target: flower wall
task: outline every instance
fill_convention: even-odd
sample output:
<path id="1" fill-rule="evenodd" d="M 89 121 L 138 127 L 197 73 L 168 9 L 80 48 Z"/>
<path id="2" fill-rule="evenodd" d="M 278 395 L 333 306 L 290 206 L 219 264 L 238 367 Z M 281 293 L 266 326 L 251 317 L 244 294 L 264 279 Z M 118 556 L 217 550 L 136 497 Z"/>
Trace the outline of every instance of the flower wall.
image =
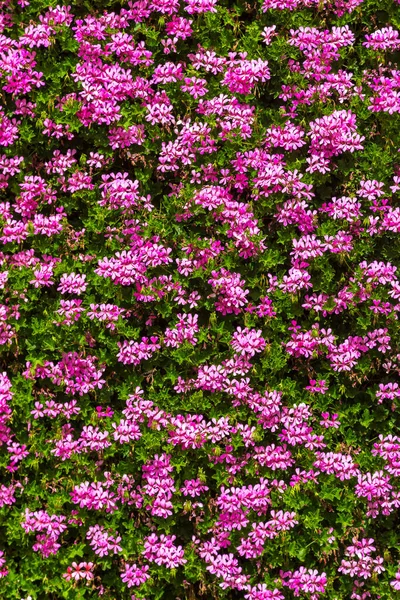
<path id="1" fill-rule="evenodd" d="M 400 598 L 400 331 L 398 319 L 400 311 L 400 3 L 393 0 L 128 0 L 78 0 L 70 5 L 45 4 L 40 0 L 1 1 L 0 34 L 0 597 L 9 600 L 105 599 L 110 600 L 355 600 Z"/>

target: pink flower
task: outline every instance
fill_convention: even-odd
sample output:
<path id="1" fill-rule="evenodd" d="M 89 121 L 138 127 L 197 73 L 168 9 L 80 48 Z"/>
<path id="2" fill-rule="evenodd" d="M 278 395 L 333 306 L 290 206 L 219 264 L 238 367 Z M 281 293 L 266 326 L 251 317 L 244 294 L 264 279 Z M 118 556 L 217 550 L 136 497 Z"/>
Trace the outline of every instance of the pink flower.
<path id="1" fill-rule="evenodd" d="M 72 273 L 68 274 L 64 273 L 61 277 L 60 283 L 57 289 L 59 291 L 63 294 L 70 293 L 79 295 L 85 291 L 87 287 L 86 278 L 85 274 L 79 275 L 81 274 Z"/>
<path id="2" fill-rule="evenodd" d="M 125 566 L 125 572 L 121 573 L 121 578 L 124 583 L 126 583 L 128 588 L 135 586 L 139 586 L 146 582 L 150 577 L 149 570 L 149 566 L 145 565 L 139 568 L 136 564 L 131 565 L 127 564 Z"/>

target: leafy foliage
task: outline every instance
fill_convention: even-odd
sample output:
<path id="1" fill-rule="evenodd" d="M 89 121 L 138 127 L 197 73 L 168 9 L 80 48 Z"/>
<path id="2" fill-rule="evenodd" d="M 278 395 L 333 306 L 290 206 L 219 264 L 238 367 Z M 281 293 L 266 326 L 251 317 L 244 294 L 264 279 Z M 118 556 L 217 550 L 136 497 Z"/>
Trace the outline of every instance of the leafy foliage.
<path id="1" fill-rule="evenodd" d="M 400 434 L 399 430 L 400 312 L 399 102 L 400 11 L 395 0 L 268 0 L 260 1 L 196 0 L 76 1 L 72 5 L 6 0 L 1 10 L 0 207 L 0 460 L 0 597 L 12 600 L 107 599 L 246 600 L 395 598 L 399 591 Z"/>

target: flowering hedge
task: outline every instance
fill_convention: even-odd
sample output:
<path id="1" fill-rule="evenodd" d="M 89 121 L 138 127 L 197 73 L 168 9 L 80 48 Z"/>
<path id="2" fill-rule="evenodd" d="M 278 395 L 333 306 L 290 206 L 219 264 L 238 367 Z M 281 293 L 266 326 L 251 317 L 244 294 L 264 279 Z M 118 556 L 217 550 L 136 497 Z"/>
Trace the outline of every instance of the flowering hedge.
<path id="1" fill-rule="evenodd" d="M 400 431 L 399 426 L 400 314 L 400 132 L 400 4 L 394 0 L 151 0 L 77 0 L 71 5 L 46 5 L 39 0 L 3 0 L 0 18 L 0 243 L 0 465 L 0 597 L 9 600 L 75 599 L 262 600 L 355 600 L 400 598 Z"/>

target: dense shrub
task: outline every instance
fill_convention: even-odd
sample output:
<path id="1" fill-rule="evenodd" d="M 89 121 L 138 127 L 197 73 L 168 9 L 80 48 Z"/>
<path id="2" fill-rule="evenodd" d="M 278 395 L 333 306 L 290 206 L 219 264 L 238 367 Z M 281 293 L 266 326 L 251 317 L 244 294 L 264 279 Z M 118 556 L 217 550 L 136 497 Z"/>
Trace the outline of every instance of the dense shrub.
<path id="1" fill-rule="evenodd" d="M 2 480 L 0 487 L 0 597 L 9 600 L 78 598 L 196 600 L 393 599 L 400 591 L 400 435 L 398 414 L 400 359 L 400 241 L 400 69 L 400 6 L 395 0 L 142 0 L 125 2 L 77 0 L 72 6 L 47 5 L 38 0 L 4 0 L 0 18 L 0 71 L 2 104 L 0 110 L 0 433 Z"/>

